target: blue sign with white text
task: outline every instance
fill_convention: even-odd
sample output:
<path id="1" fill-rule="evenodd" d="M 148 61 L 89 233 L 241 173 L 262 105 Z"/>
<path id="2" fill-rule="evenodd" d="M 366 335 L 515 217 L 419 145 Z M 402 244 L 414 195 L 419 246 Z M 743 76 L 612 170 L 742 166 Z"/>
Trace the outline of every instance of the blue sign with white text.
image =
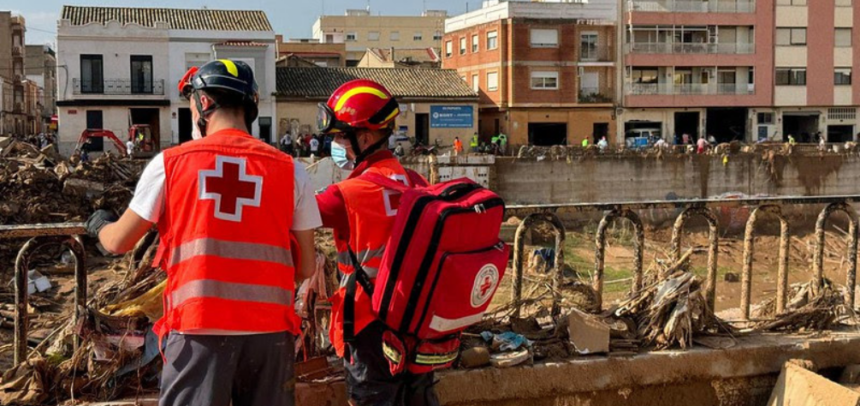
<path id="1" fill-rule="evenodd" d="M 474 124 L 474 110 L 472 106 L 430 106 L 430 124 L 431 128 L 472 128 Z"/>

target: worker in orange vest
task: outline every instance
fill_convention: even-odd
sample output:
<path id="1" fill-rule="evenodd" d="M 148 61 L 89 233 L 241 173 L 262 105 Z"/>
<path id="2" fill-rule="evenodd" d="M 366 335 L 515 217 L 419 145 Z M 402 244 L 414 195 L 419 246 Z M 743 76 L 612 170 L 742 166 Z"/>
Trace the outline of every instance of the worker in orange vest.
<path id="1" fill-rule="evenodd" d="M 378 174 L 412 186 L 425 186 L 427 181 L 412 172 L 406 171 L 395 157 L 385 147 L 393 131 L 395 120 L 399 113 L 398 103 L 386 88 L 370 80 L 354 80 L 343 85 L 335 91 L 328 101 L 319 105 L 319 132 L 334 134 L 331 154 L 335 164 L 344 169 L 352 170 L 348 179 L 330 187 L 317 196 L 324 227 L 333 228 L 338 255 L 338 268 L 344 281 L 355 271 L 354 261 L 358 262 L 373 284 L 381 263 L 398 208 L 399 194 L 381 187 L 363 178 L 365 174 Z M 354 300 L 347 300 L 345 288 L 341 288 L 332 298 L 333 311 L 330 337 L 338 355 L 345 358 L 348 393 L 352 406 L 377 405 L 439 405 L 432 387 L 433 374 L 420 375 L 400 374 L 393 377 L 382 351 L 382 337 L 386 329 L 372 311 L 371 296 L 359 285 Z M 346 330 L 344 317 L 347 313 L 354 316 L 349 318 Z"/>
<path id="2" fill-rule="evenodd" d="M 463 152 L 463 145 L 461 141 L 460 142 L 459 137 L 455 137 L 454 144 L 454 148 L 455 156 L 459 156 L 459 154 Z"/>
<path id="3" fill-rule="evenodd" d="M 314 268 L 313 232 L 321 223 L 309 178 L 303 167 L 289 156 L 249 135 L 249 128 L 258 115 L 258 91 L 251 68 L 243 62 L 221 59 L 190 69 L 179 85 L 180 94 L 189 99 L 193 118 L 193 140 L 155 156 L 143 173 L 128 210 L 117 221 L 111 212 L 98 211 L 86 222 L 89 235 L 96 236 L 106 249 L 117 254 L 127 252 L 156 223 L 161 237 L 156 263 L 167 272 L 167 285 L 164 294 L 164 315 L 153 328 L 161 339 L 168 334 L 161 383 L 160 405 L 294 406 L 293 369 L 295 337 L 300 331 L 300 320 L 294 311 L 296 282 L 311 275 Z M 296 265 L 297 257 L 307 259 Z"/>

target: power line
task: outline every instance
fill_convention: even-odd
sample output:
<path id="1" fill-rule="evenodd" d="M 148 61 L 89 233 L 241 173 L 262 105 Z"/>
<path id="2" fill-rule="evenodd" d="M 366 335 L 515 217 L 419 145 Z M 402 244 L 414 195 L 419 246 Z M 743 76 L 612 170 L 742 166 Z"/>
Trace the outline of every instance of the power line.
<path id="1" fill-rule="evenodd" d="M 32 30 L 45 33 L 54 34 L 56 35 L 56 32 L 37 28 L 30 26 L 25 27 L 29 30 Z"/>

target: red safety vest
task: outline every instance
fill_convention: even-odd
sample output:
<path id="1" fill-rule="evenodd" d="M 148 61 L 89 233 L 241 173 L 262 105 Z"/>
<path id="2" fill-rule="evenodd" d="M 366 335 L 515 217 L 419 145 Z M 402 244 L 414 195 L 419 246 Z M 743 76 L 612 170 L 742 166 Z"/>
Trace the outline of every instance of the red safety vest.
<path id="1" fill-rule="evenodd" d="M 294 207 L 294 171 L 292 158 L 238 130 L 225 130 L 165 151 L 165 208 L 158 223 L 161 241 L 158 261 L 167 272 L 168 282 L 164 294 L 164 316 L 156 325 L 155 331 L 162 337 L 171 331 L 183 332 L 200 329 L 263 333 L 287 331 L 297 335 L 300 331 L 300 321 L 294 310 L 295 275 L 290 236 Z"/>
<path id="2" fill-rule="evenodd" d="M 349 227 L 349 240 L 335 238 L 339 271 L 346 275 L 354 273 L 354 266 L 347 249 L 347 243 L 352 249 L 363 268 L 374 283 L 385 250 L 385 246 L 393 227 L 399 201 L 400 193 L 384 189 L 369 181 L 362 179 L 359 173 L 353 173 L 350 178 L 337 184 L 345 202 Z M 344 357 L 343 324 L 343 302 L 346 288 L 342 286 L 331 299 L 333 306 L 333 322 L 330 328 L 330 338 L 339 356 Z M 361 173 L 376 173 L 411 185 L 406 171 L 395 157 L 386 151 L 389 157 L 373 162 L 367 170 Z M 355 335 L 361 331 L 377 318 L 372 310 L 372 298 L 359 285 L 355 299 Z"/>

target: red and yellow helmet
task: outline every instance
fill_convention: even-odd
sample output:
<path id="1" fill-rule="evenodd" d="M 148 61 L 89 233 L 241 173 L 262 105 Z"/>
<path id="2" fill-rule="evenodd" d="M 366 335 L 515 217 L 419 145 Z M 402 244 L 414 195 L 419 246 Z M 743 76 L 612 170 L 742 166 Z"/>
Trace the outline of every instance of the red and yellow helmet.
<path id="1" fill-rule="evenodd" d="M 398 102 L 384 86 L 371 80 L 359 79 L 345 83 L 336 90 L 329 99 L 327 103 L 320 103 L 317 124 L 320 133 L 352 132 L 359 129 L 379 130 L 393 125 L 400 111 Z"/>

